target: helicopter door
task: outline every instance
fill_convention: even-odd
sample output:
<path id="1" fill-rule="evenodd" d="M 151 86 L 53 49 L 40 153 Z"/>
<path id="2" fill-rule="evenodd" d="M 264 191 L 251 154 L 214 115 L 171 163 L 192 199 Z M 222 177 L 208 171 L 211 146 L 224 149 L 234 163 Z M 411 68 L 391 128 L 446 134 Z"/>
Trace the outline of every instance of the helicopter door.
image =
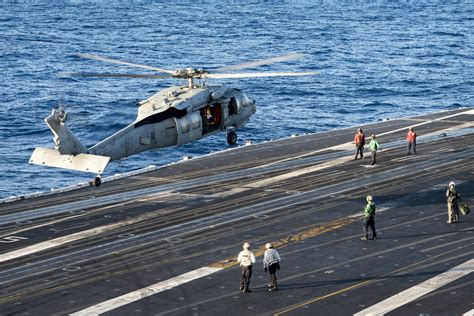
<path id="1" fill-rule="evenodd" d="M 204 135 L 215 131 L 220 130 L 222 123 L 222 109 L 220 104 L 215 104 L 212 106 L 205 106 L 207 107 L 201 109 L 201 115 L 203 128 L 203 133 Z"/>
<path id="2" fill-rule="evenodd" d="M 177 129 L 178 138 L 177 139 L 177 145 L 181 145 L 200 138 L 202 135 L 202 130 L 201 117 L 199 111 L 197 111 L 192 113 L 181 118 L 175 118 L 176 125 Z"/>

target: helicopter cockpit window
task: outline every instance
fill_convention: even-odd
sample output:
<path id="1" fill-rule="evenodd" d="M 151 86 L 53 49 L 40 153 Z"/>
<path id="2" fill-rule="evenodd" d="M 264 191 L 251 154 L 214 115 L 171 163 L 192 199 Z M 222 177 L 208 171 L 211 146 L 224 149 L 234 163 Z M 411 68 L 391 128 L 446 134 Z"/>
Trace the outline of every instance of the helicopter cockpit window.
<path id="1" fill-rule="evenodd" d="M 228 105 L 228 109 L 229 115 L 237 114 L 238 112 L 238 107 L 237 102 L 235 97 L 231 97 L 231 98 Z"/>

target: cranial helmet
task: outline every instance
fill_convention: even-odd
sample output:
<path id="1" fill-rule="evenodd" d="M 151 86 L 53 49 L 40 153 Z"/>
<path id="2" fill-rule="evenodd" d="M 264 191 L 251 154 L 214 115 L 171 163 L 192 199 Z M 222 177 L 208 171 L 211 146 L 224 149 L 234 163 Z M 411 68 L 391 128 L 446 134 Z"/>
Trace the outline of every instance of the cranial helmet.
<path id="1" fill-rule="evenodd" d="M 452 180 L 450 183 L 449 181 L 449 187 L 454 186 L 455 186 L 455 184 Z"/>
<path id="2" fill-rule="evenodd" d="M 250 248 L 250 244 L 247 242 L 246 241 L 243 245 L 243 249 L 249 249 Z"/>
<path id="3" fill-rule="evenodd" d="M 273 246 L 271 243 L 267 243 L 265 246 L 265 247 L 267 250 L 274 247 Z"/>
<path id="4" fill-rule="evenodd" d="M 366 199 L 368 202 L 372 202 L 373 201 L 373 197 L 370 195 L 369 194 L 366 198 Z"/>

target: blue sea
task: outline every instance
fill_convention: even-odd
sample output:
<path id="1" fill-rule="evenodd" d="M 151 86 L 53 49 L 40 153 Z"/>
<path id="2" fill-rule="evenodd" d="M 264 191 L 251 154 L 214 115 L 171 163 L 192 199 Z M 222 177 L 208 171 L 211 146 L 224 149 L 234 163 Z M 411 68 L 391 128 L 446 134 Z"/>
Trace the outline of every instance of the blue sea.
<path id="1" fill-rule="evenodd" d="M 207 84 L 223 84 L 242 88 L 249 96 L 257 101 L 257 112 L 246 127 L 238 131 L 240 145 L 249 140 L 257 143 L 294 134 L 312 133 L 373 122 L 474 105 L 474 4 L 469 2 L 381 1 L 161 1 L 157 2 L 28 1 L 24 2 L 1 2 L 0 7 L 0 160 L 0 198 L 63 187 L 91 179 L 94 175 L 27 164 L 30 156 L 36 146 L 53 147 L 52 134 L 43 121 L 53 107 L 63 106 L 69 111 L 68 126 L 85 145 L 90 146 L 132 122 L 138 113 L 135 103 L 168 86 L 184 83 L 173 79 L 60 78 L 57 73 L 66 72 L 144 73 L 144 70 L 79 58 L 76 53 L 89 53 L 172 70 L 185 67 L 212 67 L 235 64 L 295 52 L 307 53 L 306 59 L 264 66 L 246 71 L 315 71 L 319 75 L 310 77 L 264 78 L 222 80 L 208 80 Z M 183 156 L 198 156 L 228 148 L 224 134 L 219 134 L 179 147 L 148 151 L 110 164 L 105 176 L 155 165 L 159 166 L 181 160 Z"/>

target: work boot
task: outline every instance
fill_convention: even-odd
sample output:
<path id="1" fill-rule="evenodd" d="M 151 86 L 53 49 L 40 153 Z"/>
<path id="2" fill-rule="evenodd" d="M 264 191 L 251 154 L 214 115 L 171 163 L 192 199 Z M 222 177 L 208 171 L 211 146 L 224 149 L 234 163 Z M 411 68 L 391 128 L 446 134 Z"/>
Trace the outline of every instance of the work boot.
<path id="1" fill-rule="evenodd" d="M 364 236 L 359 239 L 367 241 L 369 239 L 365 236 Z"/>
<path id="2" fill-rule="evenodd" d="M 372 239 L 372 240 L 376 240 L 377 238 L 377 236 L 373 236 Z"/>

